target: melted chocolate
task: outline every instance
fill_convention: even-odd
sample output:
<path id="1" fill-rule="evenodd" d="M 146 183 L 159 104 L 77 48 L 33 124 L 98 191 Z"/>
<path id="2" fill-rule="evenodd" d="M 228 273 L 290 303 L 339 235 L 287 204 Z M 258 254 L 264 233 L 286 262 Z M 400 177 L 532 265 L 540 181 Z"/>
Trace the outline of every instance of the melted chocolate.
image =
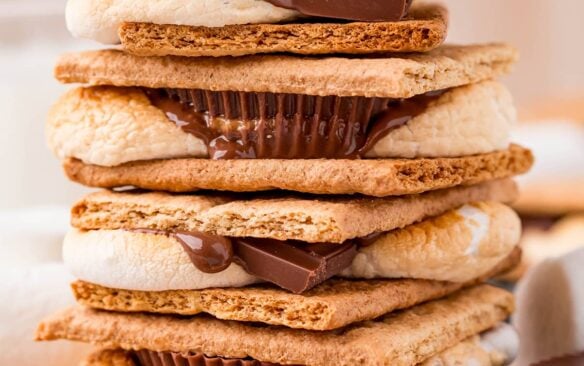
<path id="1" fill-rule="evenodd" d="M 295 10 L 305 15 L 311 16 L 362 21 L 398 21 L 405 18 L 413 0 L 337 0 L 333 1 L 319 0 L 266 0 L 276 6 Z"/>
<path id="2" fill-rule="evenodd" d="M 170 231 L 151 229 L 133 229 L 128 231 L 147 234 L 172 236 L 180 243 L 192 262 L 196 268 L 205 273 L 217 273 L 227 269 L 233 261 L 233 250 L 232 241 L 226 237 L 211 235 L 200 232 Z"/>
<path id="3" fill-rule="evenodd" d="M 231 240 L 225 237 L 210 235 L 199 232 L 185 232 L 179 231 L 172 234 L 181 244 L 189 256 L 194 265 L 203 272 L 208 273 L 217 273 L 227 269 L 233 260 L 233 249 Z"/>
<path id="4" fill-rule="evenodd" d="M 296 241 L 282 241 L 271 239 L 247 238 L 231 238 L 198 232 L 189 232 L 179 231 L 175 232 L 149 229 L 134 229 L 133 232 L 171 236 L 179 241 L 195 267 L 205 273 L 218 273 L 228 268 L 231 263 L 236 262 L 250 274 L 295 293 L 301 293 L 307 291 L 339 273 L 346 268 L 350 266 L 357 253 L 358 240 L 348 241 L 342 244 L 315 243 L 315 244 Z M 364 240 L 374 240 L 370 238 Z"/>
<path id="5" fill-rule="evenodd" d="M 392 100 L 383 98 L 341 97 L 332 96 L 326 97 L 286 94 L 230 92 L 216 92 L 197 90 L 169 89 L 145 89 L 152 104 L 163 111 L 169 119 L 186 132 L 194 135 L 206 143 L 211 159 L 305 159 L 328 158 L 360 158 L 390 131 L 406 124 L 414 117 L 424 112 L 430 103 L 444 93 L 444 91 L 430 93 L 403 100 Z"/>

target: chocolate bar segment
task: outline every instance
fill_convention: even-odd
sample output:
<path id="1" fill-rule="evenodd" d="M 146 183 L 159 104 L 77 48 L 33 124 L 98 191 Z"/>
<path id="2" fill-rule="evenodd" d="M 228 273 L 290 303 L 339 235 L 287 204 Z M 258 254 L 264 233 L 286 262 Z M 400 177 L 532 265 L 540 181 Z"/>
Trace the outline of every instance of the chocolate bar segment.
<path id="1" fill-rule="evenodd" d="M 238 239 L 235 248 L 236 261 L 249 273 L 264 280 L 271 282 L 294 293 L 302 293 L 309 290 L 337 274 L 346 268 L 350 266 L 357 253 L 357 246 L 352 242 L 347 242 L 343 244 L 310 244 L 293 241 L 284 242 L 271 239 Z"/>
<path id="2" fill-rule="evenodd" d="M 309 159 L 328 158 L 353 159 L 361 157 L 382 138 L 392 130 L 408 123 L 411 119 L 424 112 L 430 103 L 440 97 L 446 91 L 438 91 L 403 100 L 399 99 L 331 96 L 315 96 L 294 94 L 253 93 L 226 91 L 222 92 L 182 89 L 144 89 L 152 104 L 164 112 L 170 120 L 186 132 L 194 135 L 206 143 L 210 159 Z"/>
<path id="3" fill-rule="evenodd" d="M 398 21 L 405 18 L 413 0 L 337 0 L 333 1 L 317 0 L 266 0 L 276 6 L 295 10 L 305 15 L 311 16 L 342 19 L 374 22 L 375 21 Z"/>
<path id="4" fill-rule="evenodd" d="M 259 361 L 251 359 L 232 359 L 217 357 L 211 357 L 207 356 L 202 353 L 193 353 L 185 354 L 173 352 L 158 352 L 146 350 L 132 351 L 131 356 L 138 366 L 279 366 L 280 364 Z"/>

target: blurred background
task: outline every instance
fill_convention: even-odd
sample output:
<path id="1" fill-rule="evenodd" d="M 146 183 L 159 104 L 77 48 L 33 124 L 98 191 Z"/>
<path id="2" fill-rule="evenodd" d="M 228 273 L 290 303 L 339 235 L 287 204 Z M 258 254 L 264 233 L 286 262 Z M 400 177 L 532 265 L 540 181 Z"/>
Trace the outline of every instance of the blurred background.
<path id="1" fill-rule="evenodd" d="M 72 38 L 66 30 L 64 18 L 65 0 L 0 0 L 0 160 L 2 164 L 0 184 L 0 243 L 3 249 L 0 259 L 0 299 L 12 298 L 9 311 L 0 311 L 0 344 L 6 345 L 12 342 L 28 342 L 37 318 L 71 301 L 67 287 L 68 277 L 59 264 L 60 240 L 68 225 L 68 206 L 83 194 L 84 189 L 67 181 L 57 161 L 47 149 L 44 138 L 44 124 L 47 111 L 66 88 L 53 80 L 52 69 L 58 55 L 64 52 L 101 47 L 91 42 Z M 445 0 L 451 14 L 449 42 L 462 44 L 497 41 L 509 42 L 520 50 L 521 60 L 512 74 L 503 80 L 515 96 L 521 122 L 517 129 L 516 140 L 533 149 L 537 157 L 536 167 L 530 175 L 520 180 L 524 193 L 522 200 L 517 205 L 525 223 L 525 262 L 521 268 L 505 277 L 503 281 L 516 282 L 534 264 L 546 258 L 559 256 L 584 245 L 584 72 L 582 68 L 584 60 L 584 21 L 584 0 Z M 83 351 L 78 349 L 40 348 L 35 348 L 48 364 L 65 354 L 71 362 Z M 584 286 L 580 276 L 578 284 L 565 294 L 566 298 L 584 297 Z M 550 294 L 539 291 L 528 298 L 545 300 Z M 40 304 L 32 312 L 25 304 Z M 575 267 L 584 268 L 583 255 Z M 571 322 L 584 322 L 584 314 L 581 319 L 567 318 Z M 532 332 L 537 333 L 542 330 L 534 327 Z M 577 303 L 584 307 L 584 298 Z M 561 281 L 571 281 L 559 275 Z M 37 298 L 31 302 L 31 292 Z M 15 328 L 20 340 L 15 340 Z"/>

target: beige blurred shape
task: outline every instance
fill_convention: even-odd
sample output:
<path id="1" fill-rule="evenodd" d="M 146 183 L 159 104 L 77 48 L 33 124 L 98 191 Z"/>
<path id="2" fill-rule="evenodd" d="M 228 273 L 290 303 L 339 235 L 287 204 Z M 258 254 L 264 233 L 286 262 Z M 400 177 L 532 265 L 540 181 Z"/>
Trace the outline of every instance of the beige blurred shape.
<path id="1" fill-rule="evenodd" d="M 584 283 L 582 279 L 584 275 L 584 248 L 556 259 L 548 259 L 533 268 L 519 285 L 517 292 L 517 303 L 518 309 L 513 321 L 521 338 L 519 357 L 515 364 L 519 366 L 528 365 L 555 357 L 571 354 L 584 350 Z"/>

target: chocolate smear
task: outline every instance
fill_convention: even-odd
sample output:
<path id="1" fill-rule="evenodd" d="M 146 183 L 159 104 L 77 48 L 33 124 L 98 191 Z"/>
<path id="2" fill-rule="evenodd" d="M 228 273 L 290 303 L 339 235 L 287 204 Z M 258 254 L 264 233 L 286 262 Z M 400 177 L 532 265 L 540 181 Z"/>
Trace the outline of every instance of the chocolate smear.
<path id="1" fill-rule="evenodd" d="M 276 6 L 295 10 L 305 15 L 310 16 L 372 22 L 379 22 L 384 21 L 389 22 L 401 20 L 406 16 L 413 0 L 309 0 L 266 0 Z"/>

